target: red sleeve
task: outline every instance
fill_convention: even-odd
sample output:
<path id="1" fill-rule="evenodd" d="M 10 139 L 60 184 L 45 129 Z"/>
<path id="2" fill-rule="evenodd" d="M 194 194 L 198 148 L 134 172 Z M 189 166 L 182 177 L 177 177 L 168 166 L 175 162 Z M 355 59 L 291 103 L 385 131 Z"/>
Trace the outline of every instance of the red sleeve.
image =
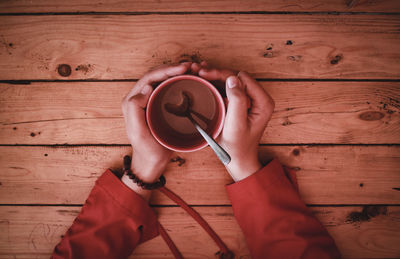
<path id="1" fill-rule="evenodd" d="M 340 258 L 340 254 L 333 240 L 321 223 L 316 219 L 300 198 L 296 190 L 295 182 L 292 184 L 287 171 L 285 171 L 277 160 L 273 161 L 256 173 L 240 181 L 227 186 L 227 191 L 231 201 L 235 217 L 245 235 L 247 244 L 253 258 Z"/>
<path id="2" fill-rule="evenodd" d="M 140 196 L 130 189 L 123 183 L 108 169 L 97 181 L 79 214 L 61 241 L 55 248 L 53 252 L 52 258 L 127 258 L 132 252 L 137 245 L 158 235 L 157 224 L 157 218 L 154 212 L 148 205 L 146 201 Z"/>

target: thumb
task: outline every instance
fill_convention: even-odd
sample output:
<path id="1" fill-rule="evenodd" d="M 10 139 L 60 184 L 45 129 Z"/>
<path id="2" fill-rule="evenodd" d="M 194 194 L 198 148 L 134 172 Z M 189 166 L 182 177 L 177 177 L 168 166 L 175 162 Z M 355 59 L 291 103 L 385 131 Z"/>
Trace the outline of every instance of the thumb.
<path id="1" fill-rule="evenodd" d="M 152 87 L 146 84 L 138 93 L 132 96 L 124 102 L 122 107 L 124 115 L 128 137 L 132 141 L 133 137 L 132 136 L 134 133 L 142 136 L 145 134 L 150 134 L 147 127 L 146 123 L 145 114 L 145 108 L 152 91 Z"/>
<path id="2" fill-rule="evenodd" d="M 147 103 L 152 91 L 152 87 L 150 85 L 146 84 L 147 85 L 144 85 L 140 92 L 138 94 L 134 95 L 129 99 L 129 103 L 133 104 L 134 105 L 143 109 L 146 107 Z"/>
<path id="3" fill-rule="evenodd" d="M 229 101 L 227 111 L 226 117 L 225 126 L 235 130 L 242 129 L 247 126 L 247 113 L 248 115 L 247 99 L 248 99 L 245 91 L 244 86 L 238 77 L 234 76 L 229 76 L 226 81 L 226 93 Z"/>

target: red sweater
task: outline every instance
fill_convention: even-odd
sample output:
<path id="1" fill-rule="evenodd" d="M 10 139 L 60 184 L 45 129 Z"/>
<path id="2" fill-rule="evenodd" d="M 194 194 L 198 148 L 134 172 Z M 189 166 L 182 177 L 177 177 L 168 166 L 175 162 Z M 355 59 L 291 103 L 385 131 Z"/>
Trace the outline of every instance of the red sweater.
<path id="1" fill-rule="evenodd" d="M 246 238 L 247 244 L 253 258 L 340 258 L 340 254 L 333 240 L 322 225 L 313 215 L 300 198 L 297 191 L 297 184 L 293 173 L 284 169 L 276 159 L 254 174 L 240 181 L 226 187 L 233 208 L 234 214 Z M 79 214 L 59 244 L 55 248 L 51 258 L 127 258 L 137 245 L 155 237 L 159 234 L 157 229 L 157 217 L 155 213 L 141 197 L 122 183 L 111 171 L 107 170 L 97 181 Z"/>

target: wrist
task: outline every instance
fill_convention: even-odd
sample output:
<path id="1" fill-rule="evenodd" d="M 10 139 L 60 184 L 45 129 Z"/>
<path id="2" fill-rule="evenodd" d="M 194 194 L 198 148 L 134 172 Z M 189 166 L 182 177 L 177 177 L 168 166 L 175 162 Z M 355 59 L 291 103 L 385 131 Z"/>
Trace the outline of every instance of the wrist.
<path id="1" fill-rule="evenodd" d="M 240 161 L 235 163 L 233 161 L 226 166 L 226 168 L 229 173 L 235 182 L 241 181 L 242 180 L 255 173 L 262 168 L 262 166 L 258 159 L 252 159 L 254 160 Z"/>
<path id="2" fill-rule="evenodd" d="M 133 155 L 131 165 L 131 169 L 135 176 L 142 181 L 146 183 L 153 183 L 159 181 L 160 176 L 164 173 L 166 166 L 167 162 L 163 162 L 149 161 L 144 159 L 137 155 Z M 121 179 L 121 180 L 125 185 L 138 194 L 144 199 L 148 202 L 150 200 L 151 190 L 144 189 L 135 182 L 126 174 L 124 174 Z"/>
<path id="3" fill-rule="evenodd" d="M 124 174 L 121 179 L 122 182 L 129 188 L 135 192 L 139 195 L 145 200 L 148 201 L 150 200 L 151 192 L 150 190 L 146 190 L 142 188 L 132 181 L 127 174 Z"/>
<path id="4" fill-rule="evenodd" d="M 151 183 L 156 182 L 165 171 L 168 161 L 169 160 L 149 160 L 148 158 L 144 158 L 139 155 L 135 155 L 135 153 L 134 152 L 132 159 L 131 168 L 132 172 L 136 175 L 142 180 L 147 183 Z"/>

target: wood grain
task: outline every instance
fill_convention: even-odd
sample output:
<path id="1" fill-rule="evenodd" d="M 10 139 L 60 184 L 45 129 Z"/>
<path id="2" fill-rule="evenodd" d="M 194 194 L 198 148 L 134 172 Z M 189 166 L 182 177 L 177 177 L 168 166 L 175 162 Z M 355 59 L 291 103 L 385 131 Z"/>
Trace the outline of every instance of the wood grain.
<path id="1" fill-rule="evenodd" d="M 400 82 L 400 72 L 400 15 L 400 0 L 285 0 L 223 1 L 165 0 L 161 1 L 89 0 L 52 1 L 46 0 L 0 0 L 0 80 L 79 80 L 74 82 L 40 82 L 23 85 L 0 83 L 0 146 L 0 159 L 0 258 L 47 258 L 80 210 L 96 179 L 108 168 L 120 169 L 124 155 L 132 153 L 127 140 L 120 105 L 122 98 L 135 83 L 119 81 L 139 79 L 148 69 L 163 64 L 170 64 L 186 59 L 194 61 L 206 60 L 212 65 L 248 71 L 258 79 L 295 79 L 288 82 L 269 81 L 261 83 L 276 101 L 276 111 L 262 139 L 262 144 L 280 144 L 260 146 L 260 157 L 265 163 L 273 157 L 297 171 L 301 196 L 334 238 L 344 258 L 400 258 L 400 195 Z M 193 153 L 176 153 L 172 156 L 182 162 L 169 162 L 166 173 L 167 186 L 196 208 L 222 237 L 238 258 L 250 258 L 242 233 L 234 218 L 224 186 L 233 182 L 210 148 Z M 219 250 L 193 220 L 179 208 L 156 206 L 174 204 L 156 191 L 151 200 L 163 224 L 186 258 L 210 258 Z M 137 248 L 131 258 L 173 258 L 162 238 L 158 237 Z M 300 81 L 296 79 L 334 79 L 329 82 Z M 360 79 L 373 82 L 341 82 L 336 79 Z M 115 82 L 78 82 L 95 79 Z M 326 12 L 342 12 L 337 16 Z M 381 144 L 377 145 L 353 145 L 349 144 Z"/>
<path id="2" fill-rule="evenodd" d="M 217 66 L 249 71 L 258 78 L 371 79 L 399 79 L 400 63 L 399 53 L 400 39 L 400 17 L 393 15 L 341 15 L 337 16 L 315 15 L 296 15 L 193 14 L 189 15 L 92 15 L 0 16 L 0 80 L 43 79 L 132 79 L 141 77 L 149 68 L 165 63 L 176 62 L 183 59 L 200 60 L 204 59 Z M 61 76 L 58 72 L 58 67 L 64 63 L 70 66 L 71 72 L 70 76 Z M 62 74 L 67 75 L 65 68 Z"/>
<path id="3" fill-rule="evenodd" d="M 203 1 L 187 0 L 181 1 L 177 0 L 149 1 L 95 0 L 87 0 L 83 1 L 75 0 L 65 1 L 35 0 L 34 3 L 28 0 L 20 0 L 6 1 L 0 1 L 0 13 L 15 13 L 62 12 L 226 12 L 255 11 L 278 12 L 383 12 L 400 12 L 400 3 L 395 0 L 327 0 L 323 1 L 313 0 L 304 1 L 298 0 L 287 0 L 283 1 L 269 0 L 257 0 L 247 1 L 233 0 L 228 2 L 221 0 L 212 1 L 208 0 Z"/>
<path id="4" fill-rule="evenodd" d="M 400 108 L 400 83 L 396 82 L 261 82 L 264 88 L 275 100 L 276 105 L 275 112 L 260 143 L 336 143 L 343 144 L 354 143 L 373 144 L 400 143 Z M 0 144 L 129 144 L 126 134 L 120 103 L 122 99 L 135 83 L 128 82 L 89 83 L 81 82 L 68 82 L 66 83 L 34 83 L 27 85 L 0 84 Z"/>
<path id="5" fill-rule="evenodd" d="M 400 207 L 382 206 L 380 207 L 315 207 L 311 208 L 316 216 L 328 230 L 334 239 L 344 258 L 396 258 L 400 253 L 398 244 L 400 237 L 398 230 L 400 226 Z M 80 207 L 36 207 L 2 206 L 0 210 L 0 248 L 2 256 L 13 256 L 25 258 L 27 254 L 39 258 L 48 257 L 76 216 L 80 212 Z M 184 212 L 180 208 L 172 207 L 156 208 L 160 220 L 178 247 L 186 258 L 210 258 L 218 251 L 217 247 L 200 227 Z M 201 207 L 195 208 L 209 223 L 235 253 L 237 258 L 250 258 L 244 237 L 233 215 L 231 207 Z M 172 258 L 172 254 L 160 236 L 139 246 L 130 258 Z M 363 214 L 365 210 L 378 211 L 367 220 L 358 221 L 354 215 Z"/>
<path id="6" fill-rule="evenodd" d="M 284 164 L 296 170 L 300 189 L 300 194 L 307 204 L 399 204 L 400 173 L 398 169 L 400 165 L 400 146 L 274 146 L 266 147 L 260 147 L 260 156 L 264 162 L 276 156 Z M 82 204 L 85 200 L 98 177 L 108 168 L 118 169 L 122 167 L 122 157 L 131 152 L 131 147 L 0 147 L 0 204 Z M 230 204 L 224 186 L 233 182 L 225 169 L 212 152 L 210 148 L 193 153 L 182 153 L 174 154 L 173 158 L 178 156 L 184 160 L 180 166 L 178 162 L 170 162 L 166 170 L 167 186 L 174 191 L 190 204 L 197 205 L 221 205 Z M 154 192 L 151 204 L 174 204 L 158 192 Z"/>

